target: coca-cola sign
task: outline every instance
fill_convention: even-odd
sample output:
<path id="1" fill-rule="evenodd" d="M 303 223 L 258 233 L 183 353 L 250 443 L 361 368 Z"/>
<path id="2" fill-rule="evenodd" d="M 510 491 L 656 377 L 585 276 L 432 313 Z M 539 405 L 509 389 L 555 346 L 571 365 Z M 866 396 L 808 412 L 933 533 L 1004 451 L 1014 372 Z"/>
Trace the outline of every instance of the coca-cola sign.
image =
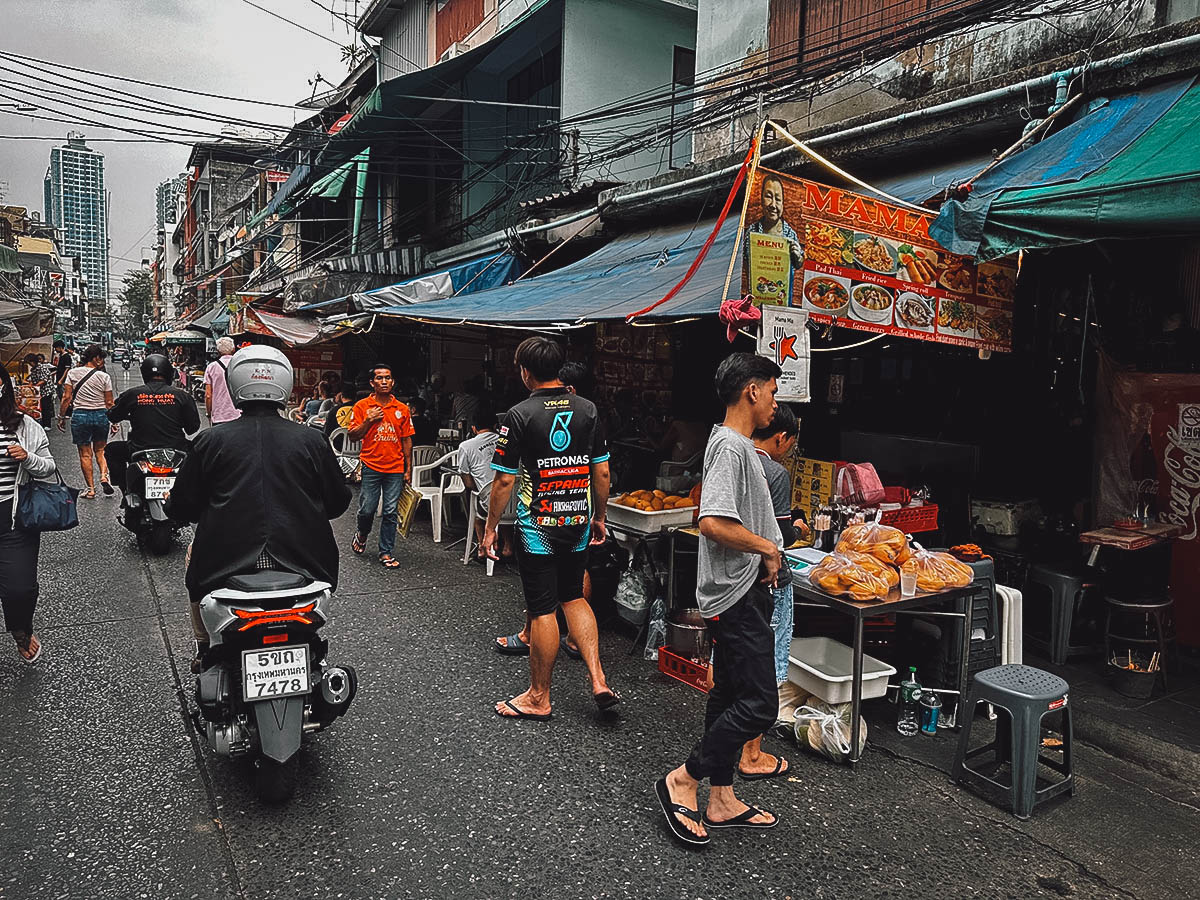
<path id="1" fill-rule="evenodd" d="M 1180 541 L 1196 540 L 1198 533 L 1197 515 L 1200 510 L 1200 442 L 1186 440 L 1189 432 L 1184 429 L 1182 411 L 1179 428 L 1167 426 L 1165 430 L 1165 445 L 1163 456 L 1165 475 L 1160 481 L 1160 499 L 1165 487 L 1166 497 L 1166 508 L 1161 511 L 1160 518 L 1183 529 Z M 1200 406 L 1193 404 L 1180 404 L 1181 410 L 1186 407 L 1200 412 Z"/>

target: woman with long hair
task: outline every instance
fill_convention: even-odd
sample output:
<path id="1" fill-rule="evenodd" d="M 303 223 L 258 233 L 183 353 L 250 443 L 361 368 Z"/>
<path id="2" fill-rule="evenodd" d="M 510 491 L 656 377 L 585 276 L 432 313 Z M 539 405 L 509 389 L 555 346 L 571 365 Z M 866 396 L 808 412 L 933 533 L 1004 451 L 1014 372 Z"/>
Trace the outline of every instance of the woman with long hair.
<path id="1" fill-rule="evenodd" d="M 6 368 L 0 365 L 0 600 L 6 628 L 14 637 L 20 657 L 27 663 L 35 663 L 42 653 L 42 645 L 33 630 L 33 621 L 38 592 L 37 566 L 40 547 L 40 532 L 17 529 L 15 522 L 19 486 L 33 479 L 44 479 L 55 474 L 56 468 L 45 431 L 36 421 L 18 409 L 12 378 Z"/>

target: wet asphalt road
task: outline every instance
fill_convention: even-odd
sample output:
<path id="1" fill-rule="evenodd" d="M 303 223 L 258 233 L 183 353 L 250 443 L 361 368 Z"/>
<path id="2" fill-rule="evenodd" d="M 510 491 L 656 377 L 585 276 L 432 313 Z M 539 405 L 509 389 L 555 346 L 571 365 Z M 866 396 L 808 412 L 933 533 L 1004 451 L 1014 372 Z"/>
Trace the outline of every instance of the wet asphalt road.
<path id="1" fill-rule="evenodd" d="M 493 702 L 521 690 L 525 663 L 490 652 L 491 638 L 517 624 L 520 605 L 516 575 L 502 570 L 492 579 L 430 541 L 428 520 L 419 520 L 394 572 L 348 552 L 353 514 L 334 524 L 345 550 L 329 658 L 358 666 L 361 692 L 349 716 L 305 743 L 298 795 L 282 810 L 257 803 L 241 768 L 202 747 L 183 712 L 191 693 L 182 547 L 162 558 L 147 557 L 115 522 L 115 500 L 83 501 L 81 528 L 44 537 L 38 627 L 47 649 L 42 663 L 27 668 L 0 645 L 0 900 L 63 898 L 732 897 L 1164 897 L 1190 894 L 1198 818 L 1194 804 L 1169 797 L 1170 787 L 1134 785 L 1116 762 L 1080 748 L 1080 795 L 1023 823 L 955 788 L 932 767 L 877 747 L 853 771 L 791 751 L 793 778 L 741 787 L 742 796 L 776 811 L 783 821 L 773 833 L 719 834 L 705 853 L 684 850 L 669 841 L 650 788 L 655 778 L 685 756 L 702 720 L 702 697 L 628 654 L 629 636 L 604 633 L 604 657 L 612 682 L 627 697 L 623 717 L 604 723 L 594 713 L 581 663 L 563 659 L 556 670 L 555 719 L 550 723 L 503 722 L 492 713 Z M 70 443 L 56 433 L 51 444 L 68 480 L 81 483 Z M 1143 821 L 1172 838 L 1130 837 L 1129 824 Z"/>

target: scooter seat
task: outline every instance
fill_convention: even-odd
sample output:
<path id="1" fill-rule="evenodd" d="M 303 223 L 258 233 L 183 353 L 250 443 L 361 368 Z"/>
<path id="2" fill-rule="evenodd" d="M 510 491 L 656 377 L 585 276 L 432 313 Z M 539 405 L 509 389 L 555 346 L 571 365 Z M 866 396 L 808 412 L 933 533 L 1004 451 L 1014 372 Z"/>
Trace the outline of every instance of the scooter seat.
<path id="1" fill-rule="evenodd" d="M 225 584 L 228 589 L 249 592 L 262 592 L 299 589 L 313 583 L 303 575 L 284 571 L 267 570 L 251 574 L 237 575 L 230 577 Z"/>

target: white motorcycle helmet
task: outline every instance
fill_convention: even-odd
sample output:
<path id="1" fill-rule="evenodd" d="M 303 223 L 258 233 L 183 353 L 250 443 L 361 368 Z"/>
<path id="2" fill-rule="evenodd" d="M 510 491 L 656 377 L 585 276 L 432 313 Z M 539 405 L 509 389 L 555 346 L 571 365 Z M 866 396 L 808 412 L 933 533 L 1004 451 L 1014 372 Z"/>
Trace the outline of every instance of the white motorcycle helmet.
<path id="1" fill-rule="evenodd" d="M 293 367 L 281 351 L 266 345 L 251 345 L 238 350 L 231 358 L 226 371 L 226 382 L 233 403 L 240 410 L 249 402 L 270 402 L 284 408 L 291 396 L 293 385 Z"/>

